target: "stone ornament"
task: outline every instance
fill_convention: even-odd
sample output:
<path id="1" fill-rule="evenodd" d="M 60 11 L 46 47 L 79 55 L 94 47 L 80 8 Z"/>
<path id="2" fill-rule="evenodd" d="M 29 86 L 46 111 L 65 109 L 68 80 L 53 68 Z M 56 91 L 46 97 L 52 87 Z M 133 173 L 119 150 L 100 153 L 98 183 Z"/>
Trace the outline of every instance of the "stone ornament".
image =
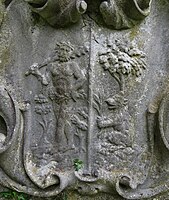
<path id="1" fill-rule="evenodd" d="M 63 27 L 68 25 L 72 23 L 76 23 L 81 15 L 86 12 L 87 8 L 87 4 L 85 1 L 81 0 L 62 0 L 64 1 L 48 0 L 26 0 L 30 5 L 32 10 L 37 13 L 45 19 L 50 25 L 55 26 Z"/>
<path id="2" fill-rule="evenodd" d="M 103 17 L 103 19 L 108 26 L 111 26 L 115 28 L 115 29 L 119 29 L 130 28 L 141 20 L 142 20 L 149 15 L 151 6 L 152 0 L 119 0 L 121 1 L 113 0 L 109 0 L 107 1 L 103 1 L 100 6 L 100 11 Z"/>
<path id="3" fill-rule="evenodd" d="M 115 29 L 119 29 L 130 28 L 141 20 L 143 20 L 145 17 L 149 15 L 151 6 L 152 0 L 119 0 L 121 1 L 113 0 L 109 0 L 107 1 L 103 1 L 100 5 L 100 12 L 102 15 L 104 21 L 108 26 L 113 28 Z M 79 19 L 80 15 L 84 14 L 87 10 L 87 4 L 88 3 L 83 0 L 65 0 L 61 1 L 49 0 L 26 0 L 30 5 L 32 10 L 37 13 L 45 19 L 50 25 L 59 27 L 63 27 L 68 25 L 71 23 L 76 23 Z"/>
<path id="4" fill-rule="evenodd" d="M 169 21 L 168 14 L 169 2 L 145 0 L 110 0 L 104 1 L 65 0 L 61 1 L 51 0 L 13 0 L 10 4 L 6 6 L 6 13 L 3 17 L 0 35 L 0 154 L 0 190 L 4 192 L 6 188 L 31 195 L 33 199 L 52 199 L 59 198 L 62 192 L 78 193 L 81 199 L 89 198 L 94 199 L 105 199 L 103 194 L 109 199 L 150 199 L 169 191 L 169 157 L 168 152 L 169 148 L 168 121 L 169 114 L 168 73 L 168 43 L 165 39 L 168 35 L 168 30 L 164 28 Z M 149 16 L 152 2 L 153 6 L 152 12 Z M 145 18 L 145 23 L 139 23 Z"/>

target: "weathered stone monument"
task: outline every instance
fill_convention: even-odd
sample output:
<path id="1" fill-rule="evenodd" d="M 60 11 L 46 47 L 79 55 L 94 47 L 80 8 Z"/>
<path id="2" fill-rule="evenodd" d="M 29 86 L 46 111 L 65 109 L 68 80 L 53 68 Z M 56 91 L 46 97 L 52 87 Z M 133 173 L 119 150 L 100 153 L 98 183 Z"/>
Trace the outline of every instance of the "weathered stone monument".
<path id="1" fill-rule="evenodd" d="M 31 199 L 61 199 L 65 200 L 76 199 L 116 200 L 133 199 L 169 199 L 169 56 L 169 0 L 163 0 L 27 0 L 1 0 L 0 7 L 0 195 L 12 190 L 16 195 L 22 193 L 29 195 Z"/>

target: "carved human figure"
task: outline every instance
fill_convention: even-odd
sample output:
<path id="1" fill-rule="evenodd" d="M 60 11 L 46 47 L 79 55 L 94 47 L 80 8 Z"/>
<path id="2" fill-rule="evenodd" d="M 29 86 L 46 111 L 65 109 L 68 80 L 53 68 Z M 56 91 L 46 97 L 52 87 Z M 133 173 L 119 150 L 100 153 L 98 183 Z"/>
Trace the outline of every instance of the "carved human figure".
<path id="1" fill-rule="evenodd" d="M 73 52 L 73 48 L 69 45 L 62 43 L 57 46 L 56 51 L 56 55 L 50 58 L 54 61 L 48 65 L 49 75 L 50 76 L 51 76 L 50 80 L 52 81 L 53 88 L 50 94 L 49 95 L 56 103 L 55 109 L 55 113 L 57 121 L 57 134 L 58 136 L 62 136 L 64 135 L 67 141 L 68 146 L 71 148 L 75 147 L 74 146 L 73 137 L 74 136 L 71 125 L 71 115 L 69 109 L 69 102 L 73 103 L 71 102 L 72 99 L 75 103 L 78 98 L 79 98 L 81 94 L 79 91 L 82 87 L 85 81 L 85 77 L 77 63 L 71 61 L 71 57 Z"/>
<path id="2" fill-rule="evenodd" d="M 48 96 L 53 101 L 53 107 L 56 119 L 57 127 L 56 133 L 59 138 L 57 140 L 63 141 L 62 146 L 68 146 L 68 148 L 74 148 L 74 144 L 73 139 L 74 135 L 73 133 L 71 124 L 75 123 L 71 116 L 70 108 L 72 104 L 72 99 L 74 103 L 76 100 L 84 95 L 83 92 L 82 87 L 86 79 L 85 76 L 77 63 L 71 60 L 75 57 L 73 56 L 74 48 L 69 44 L 63 43 L 59 43 L 56 47 L 54 52 L 41 64 L 33 64 L 26 73 L 27 76 L 31 74 L 35 76 L 44 86 L 49 88 Z M 40 69 L 47 66 L 46 74 L 43 74 Z"/>
<path id="3" fill-rule="evenodd" d="M 71 119 L 72 125 L 73 123 L 76 127 L 76 131 L 75 135 L 79 138 L 79 152 L 81 153 L 86 152 L 85 134 L 84 133 L 88 130 L 88 126 L 83 117 L 83 120 L 80 120 L 79 116 L 75 115 L 73 115 Z"/>
<path id="4" fill-rule="evenodd" d="M 51 78 L 53 85 L 55 89 L 55 96 L 59 99 L 59 103 L 61 100 L 65 101 L 72 98 L 75 102 L 80 95 L 79 91 L 82 87 L 84 83 L 85 79 L 85 77 L 77 63 L 72 61 L 71 58 L 73 51 L 72 47 L 69 46 L 64 43 L 58 45 L 58 48 L 56 53 L 56 57 L 50 58 L 54 61 L 52 63 L 48 65 L 48 70 L 49 70 L 51 74 Z"/>

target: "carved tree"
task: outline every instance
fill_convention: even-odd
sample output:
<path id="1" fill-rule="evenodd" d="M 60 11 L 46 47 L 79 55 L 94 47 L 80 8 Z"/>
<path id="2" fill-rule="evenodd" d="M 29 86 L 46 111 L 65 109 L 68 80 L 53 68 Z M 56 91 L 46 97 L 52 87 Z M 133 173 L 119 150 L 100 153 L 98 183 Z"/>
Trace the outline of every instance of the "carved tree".
<path id="1" fill-rule="evenodd" d="M 144 53 L 141 51 L 134 45 L 127 46 L 126 44 L 119 44 L 118 41 L 113 45 L 109 44 L 106 46 L 108 47 L 107 51 L 99 54 L 99 61 L 102 66 L 103 66 L 104 70 L 108 70 L 111 75 L 115 78 L 118 83 L 120 87 L 120 90 L 123 91 L 125 90 L 125 77 L 132 75 L 139 77 L 146 68 L 145 57 Z"/>

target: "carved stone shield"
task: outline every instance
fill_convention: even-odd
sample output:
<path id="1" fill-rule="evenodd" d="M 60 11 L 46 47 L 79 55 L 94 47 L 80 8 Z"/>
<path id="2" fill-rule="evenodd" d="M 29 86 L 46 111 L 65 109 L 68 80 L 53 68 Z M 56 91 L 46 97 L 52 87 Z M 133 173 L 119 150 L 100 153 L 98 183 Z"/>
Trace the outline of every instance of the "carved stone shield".
<path id="1" fill-rule="evenodd" d="M 168 167 L 167 155 L 169 146 L 168 125 L 168 110 L 169 106 L 166 81 L 168 77 L 166 56 L 168 52 L 168 48 L 163 40 L 158 38 L 158 34 L 165 34 L 164 25 L 169 21 L 165 13 L 158 21 L 159 28 L 153 23 L 163 11 L 158 2 L 154 2 L 153 14 L 146 18 L 150 14 L 151 0 L 143 1 L 139 0 L 99 1 L 92 2 L 80 0 L 65 0 L 61 1 L 49 0 L 13 0 L 8 7 L 1 26 L 1 48 L 0 55 L 2 67 L 0 71 L 1 84 L 0 91 L 0 183 L 5 187 L 35 196 L 46 197 L 56 196 L 64 190 L 77 191 L 82 195 L 95 195 L 99 193 L 107 193 L 113 199 L 117 193 L 124 199 L 138 199 L 149 198 L 164 191 L 168 190 Z M 165 11 L 167 13 L 169 6 L 166 2 Z M 162 165 L 158 165 L 160 161 L 164 161 Z M 158 166 L 162 166 L 161 171 Z"/>

